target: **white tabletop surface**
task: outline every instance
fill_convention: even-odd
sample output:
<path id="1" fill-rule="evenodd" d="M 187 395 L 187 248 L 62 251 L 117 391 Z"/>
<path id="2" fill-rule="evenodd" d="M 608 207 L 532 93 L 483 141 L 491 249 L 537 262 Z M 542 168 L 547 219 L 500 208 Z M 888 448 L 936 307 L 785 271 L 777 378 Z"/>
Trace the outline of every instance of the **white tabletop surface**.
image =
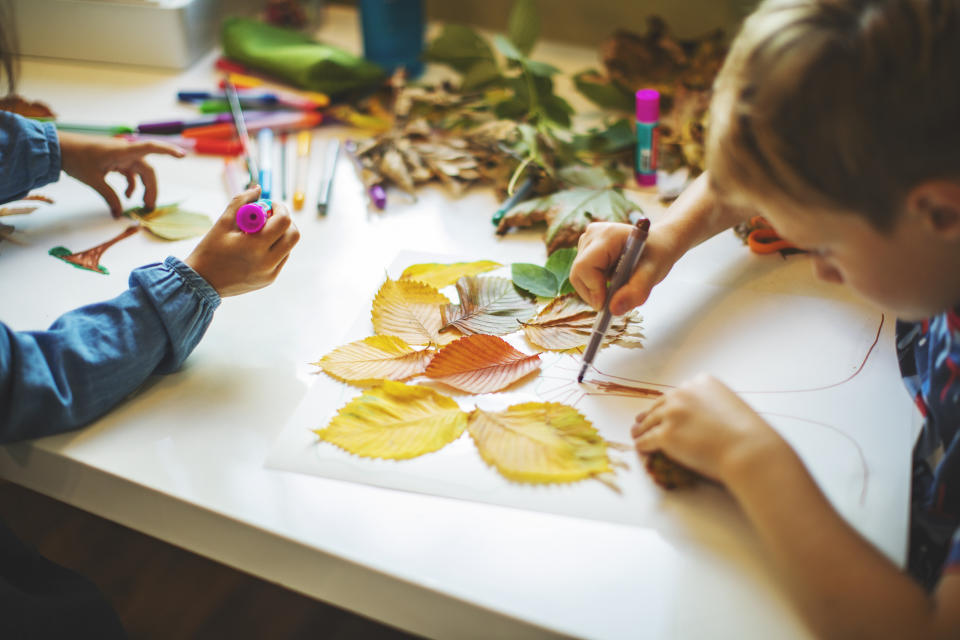
<path id="1" fill-rule="evenodd" d="M 350 163 L 339 163 L 329 216 L 320 219 L 309 209 L 294 215 L 303 237 L 277 282 L 264 290 L 224 301 L 203 341 L 178 374 L 154 378 L 109 415 L 80 431 L 0 448 L 0 474 L 20 484 L 255 575 L 406 630 L 435 637 L 511 637 L 802 638 L 810 635 L 787 599 L 780 581 L 742 517 L 710 519 L 713 511 L 734 512 L 727 495 L 715 487 L 661 494 L 657 525 L 630 526 L 382 488 L 265 468 L 264 457 L 315 379 L 309 364 L 340 343 L 399 250 L 452 254 L 465 259 L 540 262 L 545 258 L 539 230 L 496 238 L 488 217 L 497 206 L 492 192 L 479 188 L 454 201 L 437 188 L 423 190 L 416 202 L 392 191 L 386 213 L 370 213 Z M 65 310 L 121 292 L 130 269 L 172 255 L 185 256 L 197 240 L 167 243 L 137 234 L 109 249 L 102 260 L 112 274 L 103 276 L 74 269 L 46 255 L 52 246 L 86 249 L 120 232 L 126 224 L 111 219 L 98 195 L 69 178 L 40 191 L 56 198 L 56 205 L 12 220 L 26 246 L 0 242 L 0 318 L 16 330 L 42 329 Z M 175 101 L 176 90 L 212 86 L 212 56 L 182 73 L 130 67 L 33 59 L 22 64 L 21 94 L 48 102 L 63 120 L 127 124 L 192 113 Z M 756 258 L 728 233 L 700 247 L 677 266 L 675 276 L 703 282 L 839 299 L 847 294 L 814 281 L 802 259 Z M 878 517 L 853 523 L 896 561 L 903 562 L 906 533 L 910 424 L 898 433 L 873 436 L 901 454 L 900 463 L 871 471 L 888 490 L 889 508 Z M 216 216 L 227 202 L 220 159 L 192 157 L 182 160 L 154 159 L 161 182 L 160 202 L 182 201 L 186 207 Z M 546 44 L 537 56 L 572 72 L 595 64 L 592 52 Z M 357 50 L 352 12 L 331 10 L 324 31 L 332 41 Z M 876 400 L 902 412 L 904 403 L 894 392 Z M 314 142 L 347 132 L 331 128 L 315 132 Z M 320 154 L 315 143 L 313 176 L 319 173 Z"/>

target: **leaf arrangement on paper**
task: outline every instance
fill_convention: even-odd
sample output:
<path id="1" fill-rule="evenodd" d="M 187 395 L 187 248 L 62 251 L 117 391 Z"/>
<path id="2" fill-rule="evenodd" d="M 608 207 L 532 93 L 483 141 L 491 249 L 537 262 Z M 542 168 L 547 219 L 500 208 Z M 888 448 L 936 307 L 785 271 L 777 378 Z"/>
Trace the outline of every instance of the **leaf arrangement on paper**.
<path id="1" fill-rule="evenodd" d="M 597 313 L 571 293 L 561 294 L 575 251 L 558 255 L 543 268 L 555 282 L 533 292 L 520 289 L 508 278 L 480 274 L 501 266 L 489 261 L 449 264 L 426 263 L 409 266 L 398 280 L 386 279 L 373 300 L 371 319 L 376 335 L 338 347 L 313 364 L 335 379 L 366 389 L 341 409 L 326 427 L 314 431 L 319 438 L 358 456 L 407 460 L 439 449 L 468 432 L 484 461 L 510 480 L 531 483 L 565 483 L 600 477 L 614 470 L 608 451 L 617 446 L 605 441 L 582 414 L 572 407 L 552 401 L 516 404 L 502 411 L 462 410 L 457 401 L 437 390 L 432 384 L 470 394 L 496 393 L 539 373 L 542 351 L 573 349 L 584 345 Z M 606 343 L 641 347 L 640 316 L 634 313 L 615 318 Z M 455 285 L 459 304 L 453 304 L 437 287 Z M 421 377 L 423 385 L 403 383 Z M 533 354 L 517 347 L 522 342 Z"/>

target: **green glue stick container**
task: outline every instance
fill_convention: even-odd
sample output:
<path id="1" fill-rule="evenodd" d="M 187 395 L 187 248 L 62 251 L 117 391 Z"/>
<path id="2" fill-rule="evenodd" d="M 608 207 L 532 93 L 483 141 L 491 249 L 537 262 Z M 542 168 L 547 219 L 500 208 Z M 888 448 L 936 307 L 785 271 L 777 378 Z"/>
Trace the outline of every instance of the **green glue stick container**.
<path id="1" fill-rule="evenodd" d="M 658 129 L 660 95 L 658 91 L 653 89 L 641 89 L 636 92 L 636 130 L 637 142 L 635 154 L 635 176 L 638 184 L 642 186 L 655 186 L 657 181 Z"/>

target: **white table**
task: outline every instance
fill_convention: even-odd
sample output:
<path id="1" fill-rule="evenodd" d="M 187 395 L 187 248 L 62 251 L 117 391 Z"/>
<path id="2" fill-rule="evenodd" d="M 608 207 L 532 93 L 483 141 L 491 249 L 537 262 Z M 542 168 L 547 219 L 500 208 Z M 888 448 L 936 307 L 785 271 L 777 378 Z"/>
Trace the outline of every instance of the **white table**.
<path id="1" fill-rule="evenodd" d="M 303 237 L 277 282 L 265 290 L 225 301 L 203 341 L 178 374 L 155 378 L 106 417 L 81 431 L 0 448 L 0 474 L 14 482 L 265 579 L 406 630 L 435 637 L 515 637 L 800 638 L 809 636 L 744 520 L 721 518 L 711 525 L 712 509 L 730 510 L 729 497 L 716 487 L 662 495 L 663 526 L 627 526 L 379 488 L 264 468 L 266 453 L 314 378 L 308 363 L 338 345 L 399 249 L 511 261 L 542 262 L 545 253 L 537 231 L 495 238 L 488 217 L 497 206 L 492 194 L 479 189 L 450 201 L 439 189 L 424 191 L 417 203 L 393 192 L 387 212 L 368 214 L 360 186 L 349 163 L 340 162 L 329 216 L 318 219 L 310 208 L 294 216 Z M 57 198 L 57 205 L 14 221 L 30 246 L 0 245 L 0 318 L 17 330 L 44 328 L 64 310 L 113 295 L 125 288 L 128 270 L 171 254 L 185 257 L 196 240 L 168 244 L 138 234 L 114 246 L 104 256 L 110 277 L 76 270 L 46 255 L 55 244 L 82 250 L 117 234 L 125 225 L 110 218 L 96 193 L 67 179 L 42 191 Z M 183 74 L 129 67 L 34 60 L 23 63 L 21 93 L 50 103 L 65 121 L 134 123 L 191 112 L 175 103 L 175 90 L 211 86 L 211 56 Z M 813 281 L 804 262 L 752 257 L 729 234 L 703 245 L 676 267 L 677 277 L 826 297 L 846 295 Z M 180 161 L 157 157 L 162 202 L 182 199 L 188 207 L 216 215 L 227 201 L 219 159 L 193 157 Z M 903 453 L 901 467 L 877 471 L 892 488 L 883 521 L 853 523 L 901 564 L 905 553 L 910 424 L 898 434 L 878 434 Z M 574 71 L 593 63 L 583 49 L 545 45 L 539 57 Z M 334 10 L 324 30 L 333 41 L 357 49 L 352 12 Z"/>

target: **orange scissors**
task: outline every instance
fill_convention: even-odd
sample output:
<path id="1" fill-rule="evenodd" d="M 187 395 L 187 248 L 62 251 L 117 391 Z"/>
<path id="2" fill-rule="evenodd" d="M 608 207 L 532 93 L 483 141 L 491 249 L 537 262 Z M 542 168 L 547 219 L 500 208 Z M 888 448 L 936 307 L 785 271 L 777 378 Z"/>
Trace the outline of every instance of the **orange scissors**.
<path id="1" fill-rule="evenodd" d="M 793 244 L 781 238 L 777 233 L 762 216 L 754 216 L 749 220 L 749 225 L 752 230 L 748 233 L 746 240 L 751 251 L 757 254 L 769 254 L 777 252 L 785 252 L 796 253 L 803 252 Z"/>

